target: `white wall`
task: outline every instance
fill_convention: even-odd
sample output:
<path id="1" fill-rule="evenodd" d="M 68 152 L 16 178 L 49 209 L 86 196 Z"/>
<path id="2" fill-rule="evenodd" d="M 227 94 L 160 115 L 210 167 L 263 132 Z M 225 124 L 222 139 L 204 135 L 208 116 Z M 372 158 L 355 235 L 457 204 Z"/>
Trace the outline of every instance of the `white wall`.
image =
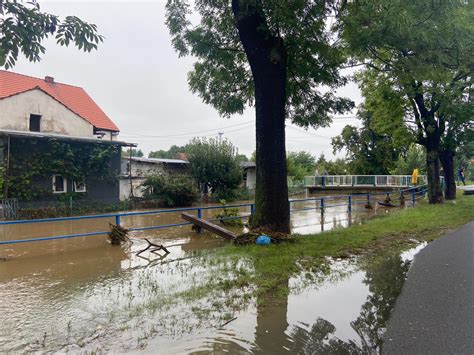
<path id="1" fill-rule="evenodd" d="M 123 201 L 129 199 L 131 196 L 131 192 L 130 179 L 127 177 L 122 177 L 120 180 L 120 200 Z M 133 196 L 136 197 L 142 197 L 143 195 L 143 190 L 141 185 L 142 185 L 145 180 L 144 178 L 136 179 L 132 179 Z"/>
<path id="2" fill-rule="evenodd" d="M 0 100 L 0 129 L 25 131 L 29 131 L 29 122 L 30 114 L 34 114 L 41 115 L 40 131 L 42 132 L 89 138 L 94 138 L 93 131 L 93 125 L 88 122 L 42 91 L 40 90 L 32 90 L 6 98 Z"/>
<path id="3" fill-rule="evenodd" d="M 246 169 L 246 188 L 249 189 L 255 189 L 256 183 L 256 169 L 254 168 L 250 168 Z"/>

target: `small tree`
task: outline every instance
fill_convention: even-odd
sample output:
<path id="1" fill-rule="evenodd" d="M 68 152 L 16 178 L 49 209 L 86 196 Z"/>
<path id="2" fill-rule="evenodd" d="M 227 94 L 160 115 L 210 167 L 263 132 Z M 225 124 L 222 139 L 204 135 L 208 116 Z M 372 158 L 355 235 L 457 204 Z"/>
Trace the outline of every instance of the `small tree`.
<path id="1" fill-rule="evenodd" d="M 147 177 L 142 185 L 144 189 L 144 194 L 145 198 L 161 200 L 164 205 L 168 207 L 178 207 L 189 206 L 198 199 L 198 192 L 192 183 L 189 179 L 183 178 L 170 180 L 160 175 L 152 175 Z"/>
<path id="2" fill-rule="evenodd" d="M 220 142 L 216 139 L 194 138 L 187 146 L 187 152 L 190 165 L 190 170 L 191 174 L 200 184 L 205 193 L 210 190 L 221 198 L 227 199 L 232 198 L 233 194 L 238 187 L 242 179 L 242 172 L 239 160 L 236 154 L 236 150 L 232 143 L 227 140 Z"/>
<path id="3" fill-rule="evenodd" d="M 373 115 L 362 106 L 359 110 L 357 115 L 362 122 L 362 127 L 360 128 L 350 125 L 345 126 L 341 134 L 332 139 L 333 153 L 346 149 L 346 157 L 351 174 L 366 175 L 383 175 L 388 174 L 390 169 L 393 168 L 398 155 L 404 152 L 404 147 L 410 142 L 410 137 L 408 134 L 400 139 L 394 139 L 392 135 L 377 132 L 373 125 Z"/>
<path id="4" fill-rule="evenodd" d="M 426 155 L 424 147 L 413 143 L 409 147 L 407 151 L 400 154 L 395 162 L 395 166 L 389 170 L 390 174 L 397 175 L 408 175 L 412 174 L 414 169 L 418 169 L 421 174 L 425 174 L 426 170 L 426 162 L 425 157 Z"/>

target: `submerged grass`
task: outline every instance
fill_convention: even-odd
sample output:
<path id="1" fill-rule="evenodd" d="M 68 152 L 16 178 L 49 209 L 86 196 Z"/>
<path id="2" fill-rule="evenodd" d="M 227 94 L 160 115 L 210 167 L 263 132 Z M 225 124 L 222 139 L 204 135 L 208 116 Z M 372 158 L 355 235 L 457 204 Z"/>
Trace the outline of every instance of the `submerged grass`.
<path id="1" fill-rule="evenodd" d="M 304 271 L 308 275 L 319 273 L 323 270 L 322 266 L 327 262 L 327 257 L 342 258 L 360 254 L 377 254 L 377 251 L 406 246 L 423 241 L 431 241 L 474 219 L 474 196 L 464 196 L 460 194 L 456 201 L 448 201 L 440 205 L 421 204 L 413 208 L 395 211 L 386 216 L 371 220 L 363 224 L 312 235 L 297 236 L 295 243 L 286 243 L 264 247 L 253 245 L 243 246 L 230 246 L 222 248 L 210 256 L 213 265 L 222 263 L 223 267 L 221 272 L 226 275 L 228 271 L 226 266 L 244 261 L 252 272 L 235 272 L 231 279 L 217 275 L 212 275 L 204 288 L 210 290 L 250 287 L 260 296 L 276 296 L 288 293 L 288 279 Z M 264 301 L 265 297 L 258 297 Z"/>

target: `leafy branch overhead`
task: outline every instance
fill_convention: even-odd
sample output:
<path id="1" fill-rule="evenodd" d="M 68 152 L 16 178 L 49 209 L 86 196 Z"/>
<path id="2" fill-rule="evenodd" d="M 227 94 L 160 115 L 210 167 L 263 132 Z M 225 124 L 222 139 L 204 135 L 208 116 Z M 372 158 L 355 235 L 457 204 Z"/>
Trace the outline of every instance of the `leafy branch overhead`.
<path id="1" fill-rule="evenodd" d="M 103 41 L 104 37 L 98 34 L 96 25 L 87 23 L 75 16 L 67 16 L 62 20 L 58 16 L 47 13 L 41 11 L 40 6 L 36 0 L 25 2 L 14 0 L 0 0 L 0 66 L 9 69 L 13 67 L 18 59 L 19 54 L 22 53 L 29 61 L 34 62 L 41 60 L 41 56 L 46 52 L 42 42 L 53 35 L 58 45 L 65 46 L 72 44 L 83 51 L 88 52 L 97 49 L 98 44 Z"/>
<path id="2" fill-rule="evenodd" d="M 287 54 L 287 63 L 286 116 L 296 124 L 304 127 L 329 125 L 331 113 L 341 113 L 351 108 L 353 104 L 349 99 L 336 97 L 333 90 L 326 89 L 340 87 L 348 81 L 337 69 L 346 59 L 341 48 L 335 40 L 334 28 L 327 27 L 327 18 L 334 13 L 338 1 L 319 1 L 315 2 L 301 1 L 282 2 L 278 0 L 266 1 L 252 0 L 246 11 L 256 8 L 262 9 L 267 25 L 260 27 L 260 31 L 271 37 L 280 38 L 284 44 Z M 226 116 L 243 112 L 245 108 L 255 104 L 254 83 L 250 66 L 239 36 L 230 0 L 196 0 L 193 7 L 188 0 L 168 0 L 166 7 L 166 22 L 172 37 L 172 44 L 180 56 L 192 55 L 197 58 L 193 70 L 189 73 L 188 80 L 191 90 L 202 98 L 204 102 L 216 108 L 221 115 Z M 278 55 L 279 50 L 275 49 L 274 55 Z"/>

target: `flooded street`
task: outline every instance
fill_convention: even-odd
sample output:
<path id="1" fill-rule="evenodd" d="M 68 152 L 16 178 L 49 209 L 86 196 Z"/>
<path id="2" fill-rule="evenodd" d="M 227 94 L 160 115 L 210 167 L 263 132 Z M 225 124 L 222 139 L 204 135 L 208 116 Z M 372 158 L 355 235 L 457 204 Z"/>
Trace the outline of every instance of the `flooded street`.
<path id="1" fill-rule="evenodd" d="M 160 353 L 252 353 L 273 354 L 285 352 L 298 353 L 343 352 L 380 352 L 384 327 L 414 255 L 423 245 L 403 253 L 389 253 L 376 258 L 363 258 L 327 261 L 330 269 L 310 276 L 303 274 L 285 281 L 291 292 L 277 301 L 263 302 L 246 289 L 215 291 L 210 299 L 205 291 L 207 280 L 224 266 L 212 263 L 212 251 L 228 243 L 207 233 L 197 234 L 186 227 L 133 233 L 133 245 L 126 247 L 111 247 L 104 236 L 100 236 L 2 246 L 0 257 L 8 259 L 0 264 L 0 352 L 84 352 L 103 351 Z M 309 209 L 292 213 L 293 233 L 308 234 L 359 223 L 373 216 L 388 213 L 385 209 L 364 210 L 362 205 L 355 207 L 352 213 L 347 213 L 347 206 L 327 208 L 322 219 L 319 210 L 309 210 L 318 204 L 314 201 L 292 203 L 292 209 Z M 2 240 L 51 235 L 51 226 L 46 223 L 1 227 L 0 234 Z M 107 230 L 109 220 L 66 221 L 54 226 L 54 234 Z M 126 217 L 122 220 L 125 226 L 145 226 L 181 222 L 178 214 L 167 214 Z M 143 237 L 170 248 L 170 255 L 145 253 L 143 258 L 134 255 L 147 245 Z M 252 271 L 252 266 L 243 261 L 240 265 L 226 265 L 228 278 L 235 272 Z M 217 211 L 208 212 L 205 218 L 212 218 Z"/>

